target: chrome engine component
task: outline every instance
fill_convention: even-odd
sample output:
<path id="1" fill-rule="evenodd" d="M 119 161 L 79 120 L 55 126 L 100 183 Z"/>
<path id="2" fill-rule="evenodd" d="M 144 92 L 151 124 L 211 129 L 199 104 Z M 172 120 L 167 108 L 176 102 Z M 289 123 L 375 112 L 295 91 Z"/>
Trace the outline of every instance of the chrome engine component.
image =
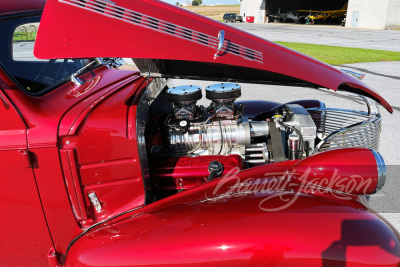
<path id="1" fill-rule="evenodd" d="M 384 186 L 386 179 L 386 165 L 384 160 L 380 153 L 373 150 L 372 151 L 372 152 L 375 158 L 377 164 L 378 170 L 378 179 L 377 186 L 375 192 L 375 193 L 382 189 L 383 185 Z"/>
<path id="2" fill-rule="evenodd" d="M 235 101 L 241 94 L 241 85 L 233 83 L 220 83 L 206 87 L 206 97 L 212 102 L 206 109 L 202 106 L 196 106 L 196 102 L 201 98 L 201 88 L 197 86 L 179 86 L 167 90 L 167 98 L 173 105 L 173 112 L 167 119 L 165 124 L 169 145 L 163 148 L 166 154 L 189 155 L 194 156 L 239 154 L 248 164 L 261 164 L 277 161 L 278 151 L 274 157 L 274 145 L 270 132 L 270 126 L 276 124 L 280 129 L 275 136 L 274 142 L 282 142 L 286 150 L 279 153 L 280 158 L 299 159 L 313 152 L 317 135 L 317 128 L 312 118 L 305 108 L 296 104 L 288 104 L 276 110 L 268 111 L 268 117 L 259 121 L 250 121 L 242 115 L 243 108 L 236 108 Z"/>
<path id="3" fill-rule="evenodd" d="M 266 143 L 258 143 L 256 144 L 252 144 L 248 147 L 245 148 L 245 155 L 246 162 L 253 164 L 260 164 L 265 163 L 269 161 L 269 156 L 268 149 Z"/>
<path id="4" fill-rule="evenodd" d="M 289 137 L 289 158 L 290 160 L 299 159 L 301 158 L 300 144 L 299 141 L 300 139 L 298 135 L 296 134 L 290 134 Z"/>
<path id="5" fill-rule="evenodd" d="M 214 113 L 216 117 L 222 118 L 231 119 L 235 116 L 236 108 L 234 103 L 237 98 L 241 96 L 241 87 L 239 84 L 231 83 L 220 83 L 212 85 L 206 87 L 206 98 L 212 101 L 211 105 L 209 106 L 209 110 Z"/>
<path id="6" fill-rule="evenodd" d="M 323 151 L 340 148 L 355 147 L 364 147 L 379 151 L 379 145 L 381 126 L 381 116 L 378 112 L 370 113 L 361 111 L 327 108 L 310 108 L 306 111 L 310 113 L 317 126 L 318 138 L 322 141 L 317 144 L 316 151 Z"/>
<path id="7" fill-rule="evenodd" d="M 174 119 L 183 119 L 190 120 L 194 119 L 197 110 L 196 101 L 202 98 L 202 94 L 201 87 L 192 85 L 186 86 L 180 86 L 171 88 L 167 90 L 167 97 L 170 102 L 172 102 L 174 111 Z"/>
<path id="8" fill-rule="evenodd" d="M 304 146 L 304 152 L 308 155 L 313 153 L 315 145 L 315 140 L 317 136 L 317 129 L 315 124 L 313 120 L 310 115 L 304 107 L 297 104 L 287 104 L 285 107 L 287 112 L 287 116 L 285 124 L 296 128 L 301 134 L 302 138 L 305 143 Z"/>
<path id="9" fill-rule="evenodd" d="M 268 136 L 268 122 L 247 122 L 238 123 L 234 120 L 225 120 L 223 121 L 214 121 L 208 124 L 200 123 L 192 123 L 187 132 L 184 132 L 178 129 L 172 128 L 169 131 L 170 145 L 176 151 L 189 151 L 192 153 L 200 155 L 223 155 L 233 153 L 243 155 L 245 154 L 245 148 L 250 146 L 252 137 Z"/>

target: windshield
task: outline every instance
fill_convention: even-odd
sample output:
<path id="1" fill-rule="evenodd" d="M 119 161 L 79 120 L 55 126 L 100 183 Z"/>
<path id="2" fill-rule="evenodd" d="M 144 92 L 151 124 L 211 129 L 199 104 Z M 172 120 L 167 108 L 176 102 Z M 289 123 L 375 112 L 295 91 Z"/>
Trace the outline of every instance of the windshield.
<path id="1" fill-rule="evenodd" d="M 18 18 L 0 23 L 1 30 L 5 31 L 9 34 L 4 35 L 0 42 L 2 49 L 1 62 L 7 71 L 24 90 L 33 95 L 41 95 L 49 91 L 53 88 L 69 80 L 71 75 L 95 59 L 58 59 L 44 60 L 38 59 L 33 55 L 33 51 L 39 26 L 39 16 L 32 17 Z M 98 63 L 91 65 L 92 69 Z"/>

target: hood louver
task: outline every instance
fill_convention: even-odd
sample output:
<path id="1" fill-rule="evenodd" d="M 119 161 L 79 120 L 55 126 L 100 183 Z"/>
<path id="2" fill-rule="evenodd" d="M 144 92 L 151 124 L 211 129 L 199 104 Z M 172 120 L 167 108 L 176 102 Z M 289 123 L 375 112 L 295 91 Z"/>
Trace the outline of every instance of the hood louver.
<path id="1" fill-rule="evenodd" d="M 149 29 L 157 31 L 166 34 L 172 35 L 178 38 L 188 40 L 217 50 L 219 40 L 215 37 L 187 28 L 162 20 L 125 8 L 121 7 L 110 1 L 98 0 L 59 0 L 59 2 L 71 5 L 77 7 L 109 17 Z M 224 53 L 229 53 L 243 58 L 247 60 L 255 61 L 259 63 L 263 63 L 263 56 L 261 52 L 233 43 L 229 41 L 224 41 L 223 50 Z"/>

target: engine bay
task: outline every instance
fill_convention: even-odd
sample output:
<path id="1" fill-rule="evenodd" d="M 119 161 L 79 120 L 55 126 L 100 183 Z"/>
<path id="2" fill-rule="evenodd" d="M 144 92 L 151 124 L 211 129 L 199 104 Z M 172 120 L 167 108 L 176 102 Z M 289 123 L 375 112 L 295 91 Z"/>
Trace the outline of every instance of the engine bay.
<path id="1" fill-rule="evenodd" d="M 168 88 L 164 89 L 156 99 L 150 104 L 149 118 L 146 124 L 145 136 L 148 155 L 152 192 L 158 192 L 157 197 L 162 197 L 181 190 L 188 189 L 217 177 L 222 176 L 235 168 L 241 170 L 255 166 L 288 160 L 302 159 L 314 153 L 317 140 L 317 127 L 313 118 L 304 106 L 295 103 L 281 104 L 268 109 L 251 107 L 252 113 L 246 112 L 250 107 L 244 102 L 238 101 L 241 95 L 241 85 L 236 83 L 219 83 L 210 85 L 205 88 L 205 98 L 210 101 L 208 105 L 198 105 L 198 101 L 203 98 L 203 91 L 201 87 L 193 85 L 186 85 Z"/>

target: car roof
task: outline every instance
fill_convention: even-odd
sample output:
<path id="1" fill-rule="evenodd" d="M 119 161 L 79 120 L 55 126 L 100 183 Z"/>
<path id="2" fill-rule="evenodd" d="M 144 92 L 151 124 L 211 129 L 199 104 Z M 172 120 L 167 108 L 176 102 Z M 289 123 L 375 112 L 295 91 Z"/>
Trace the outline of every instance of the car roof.
<path id="1" fill-rule="evenodd" d="M 1 1 L 0 4 L 0 15 L 12 14 L 26 12 L 38 11 L 42 11 L 45 5 L 46 1 L 47 0 L 14 0 L 12 1 Z"/>

